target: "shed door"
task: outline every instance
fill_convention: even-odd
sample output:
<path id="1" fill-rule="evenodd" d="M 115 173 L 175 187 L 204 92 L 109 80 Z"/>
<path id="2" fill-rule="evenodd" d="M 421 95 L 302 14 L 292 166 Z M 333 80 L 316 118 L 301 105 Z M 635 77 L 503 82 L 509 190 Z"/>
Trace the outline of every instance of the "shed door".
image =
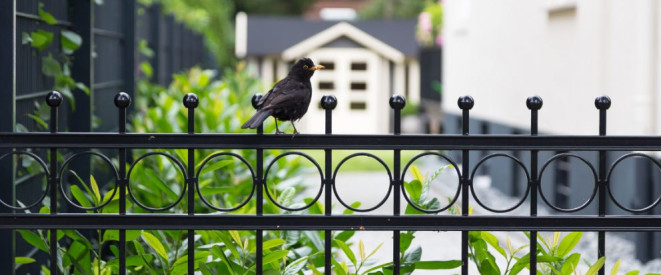
<path id="1" fill-rule="evenodd" d="M 385 133 L 388 129 L 382 129 L 384 122 L 387 123 L 388 113 L 380 113 L 383 108 L 377 107 L 377 103 L 387 105 L 387 88 L 379 86 L 378 80 L 383 70 L 379 56 L 371 51 L 359 48 L 323 48 L 308 54 L 315 63 L 324 65 L 327 69 L 316 72 L 311 81 L 313 89 L 313 94 L 311 106 L 303 122 L 308 133 L 323 133 L 325 114 L 319 103 L 322 95 L 335 95 L 339 103 L 333 112 L 333 133 L 356 134 L 366 134 Z M 385 95 L 386 101 L 383 100 L 384 96 L 379 96 L 379 90 Z"/>

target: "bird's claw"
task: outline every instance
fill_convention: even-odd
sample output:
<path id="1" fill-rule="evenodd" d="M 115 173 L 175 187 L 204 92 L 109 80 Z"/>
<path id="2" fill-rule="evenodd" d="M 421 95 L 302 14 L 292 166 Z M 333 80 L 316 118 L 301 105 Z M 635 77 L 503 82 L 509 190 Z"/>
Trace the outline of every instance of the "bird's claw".
<path id="1" fill-rule="evenodd" d="M 279 130 L 276 130 L 275 134 L 277 135 L 282 134 L 286 133 Z"/>
<path id="2" fill-rule="evenodd" d="M 299 132 L 295 130 L 292 134 L 292 140 L 298 133 L 299 135 Z"/>

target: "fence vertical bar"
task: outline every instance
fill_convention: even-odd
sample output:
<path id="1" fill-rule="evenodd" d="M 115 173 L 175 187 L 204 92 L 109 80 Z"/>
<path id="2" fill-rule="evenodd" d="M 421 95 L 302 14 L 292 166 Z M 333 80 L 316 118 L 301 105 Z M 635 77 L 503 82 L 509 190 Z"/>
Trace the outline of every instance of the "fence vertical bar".
<path id="1" fill-rule="evenodd" d="M 400 189 L 402 186 L 402 182 L 400 174 L 401 162 L 401 150 L 397 149 L 394 150 L 393 167 L 394 172 L 392 185 L 393 191 L 393 205 L 394 207 L 393 212 L 394 216 L 400 216 Z M 401 111 L 404 107 L 406 103 L 405 98 L 399 95 L 394 95 L 390 98 L 389 103 L 394 112 L 394 124 L 393 131 L 394 135 L 400 135 L 401 131 Z M 400 274 L 400 231 L 396 229 L 393 233 L 393 274 L 396 275 Z"/>
<path id="2" fill-rule="evenodd" d="M 324 149 L 325 157 L 325 164 L 324 195 L 325 195 L 324 204 L 325 208 L 324 213 L 325 216 L 332 216 L 332 184 L 334 184 L 332 177 L 332 149 Z M 321 100 L 321 105 L 325 110 L 325 135 L 332 135 L 332 111 L 337 105 L 337 100 L 335 96 L 329 95 L 324 95 Z M 328 275 L 332 274 L 332 266 L 331 262 L 332 252 L 332 230 L 325 230 L 324 233 L 325 238 L 324 247 L 324 274 Z"/>
<path id="3" fill-rule="evenodd" d="M 50 215 L 57 215 L 58 188 L 57 169 L 57 148 L 50 148 L 49 167 L 50 176 L 49 174 L 50 206 Z M 58 129 L 58 108 L 62 101 L 62 95 L 56 91 L 52 91 L 47 96 L 46 101 L 50 108 L 50 114 L 49 129 L 51 134 L 56 134 Z M 57 275 L 57 229 L 49 229 L 50 265 L 50 274 Z"/>
<path id="4" fill-rule="evenodd" d="M 118 181 L 119 187 L 119 215 L 123 216 L 126 215 L 126 192 L 127 188 L 126 169 L 126 148 L 119 148 L 119 177 Z M 119 92 L 114 99 L 115 106 L 119 108 L 119 119 L 118 117 L 119 134 L 126 134 L 126 117 L 127 109 L 131 102 L 131 98 L 129 94 L 124 92 Z M 119 269 L 120 275 L 126 275 L 126 229 L 119 229 Z"/>
<path id="5" fill-rule="evenodd" d="M 600 149 L 599 154 L 599 166 L 598 170 L 599 176 L 598 189 L 599 201 L 598 208 L 599 216 L 602 217 L 606 215 L 606 194 L 607 182 L 606 175 L 607 171 L 606 166 L 606 151 Z M 599 136 L 606 136 L 606 119 L 607 111 L 611 105 L 611 99 L 607 96 L 600 96 L 595 99 L 595 105 L 599 112 Z M 598 258 L 605 257 L 605 231 L 598 231 Z M 599 275 L 605 275 L 606 266 L 605 264 L 599 271 Z"/>
<path id="6" fill-rule="evenodd" d="M 468 216 L 469 212 L 469 186 L 471 183 L 469 177 L 469 150 L 462 150 L 462 171 L 461 180 L 462 208 L 461 206 L 462 216 Z M 474 105 L 474 101 L 472 97 L 468 96 L 463 96 L 458 99 L 458 105 L 461 110 L 462 108 L 462 134 L 466 136 L 469 135 L 469 111 Z M 468 275 L 468 239 L 469 231 L 462 231 L 462 264 L 461 275 Z"/>
<path id="7" fill-rule="evenodd" d="M 193 217 L 195 210 L 195 190 L 197 183 L 197 178 L 195 178 L 195 150 L 189 147 L 188 152 L 187 172 L 188 202 L 188 215 Z M 195 93 L 189 93 L 184 96 L 183 101 L 184 106 L 188 109 L 188 134 L 193 135 L 195 132 L 195 109 L 199 104 L 199 99 Z M 195 270 L 194 265 L 195 257 L 194 234 L 194 230 L 190 229 L 187 231 L 188 237 L 188 274 L 193 275 Z"/>
<path id="8" fill-rule="evenodd" d="M 16 106 L 16 30 L 16 0 L 0 1 L 0 39 L 6 43 L 0 43 L 0 60 L 4 60 L 0 64 L 0 91 L 2 91 L 3 100 L 0 109 L 0 115 L 3 119 L 0 120 L 0 132 L 14 132 L 16 118 L 15 114 Z M 15 251 L 14 235 L 13 230 L 0 230 L 0 243 L 6 244 L 0 248 L 0 270 L 13 270 Z M 14 183 L 14 177 L 15 165 L 6 166 L 0 166 L 0 181 L 7 183 Z M 0 187 L 0 194 L 9 194 L 8 198 L 13 204 L 15 200 L 15 189 L 14 184 L 2 184 Z M 13 149 L 2 149 L 0 154 L 10 153 Z M 5 213 L 10 211 L 0 208 L 0 212 Z"/>
<path id="9" fill-rule="evenodd" d="M 123 7 L 123 12 L 125 17 L 122 23 L 123 23 L 124 42 L 123 47 L 124 52 L 123 55 L 122 73 L 123 85 L 123 89 L 130 95 L 134 94 L 136 59 L 135 43 L 136 35 L 136 0 L 126 0 L 122 1 Z"/>
<path id="10" fill-rule="evenodd" d="M 263 167 L 263 149 L 256 149 L 257 156 L 256 157 L 256 173 L 254 183 L 256 186 L 256 216 L 263 216 L 263 184 L 265 183 Z M 263 230 L 257 228 L 256 233 L 256 274 L 261 275 L 263 271 L 262 263 L 263 257 Z M 258 103 L 263 95 L 257 94 L 252 97 L 252 106 L 256 109 L 258 109 Z M 257 129 L 257 134 L 262 136 L 263 132 L 263 125 L 260 125 Z"/>
<path id="11" fill-rule="evenodd" d="M 531 150 L 530 165 L 531 176 L 530 189 L 530 216 L 537 216 L 537 200 L 538 186 L 540 181 L 538 178 L 538 150 Z M 532 96 L 527 99 L 526 104 L 531 113 L 531 136 L 538 136 L 538 112 L 541 108 L 543 104 L 542 98 L 538 96 Z M 533 275 L 537 274 L 537 231 L 530 231 L 530 258 L 529 262 L 530 270 L 530 274 Z"/>
<path id="12" fill-rule="evenodd" d="M 85 91 L 78 88 L 74 89 L 72 93 L 76 103 L 76 108 L 71 113 L 71 117 L 76 117 L 70 124 L 70 131 L 77 132 L 87 132 L 91 130 L 91 126 L 93 111 L 93 89 L 92 74 L 94 70 L 93 61 L 93 45 L 94 41 L 92 17 L 94 13 L 94 1 L 69 1 L 72 26 L 82 38 L 82 43 L 73 55 L 74 64 L 71 69 L 71 75 L 73 79 L 86 85 L 90 90 L 89 96 Z M 89 171 L 88 167 L 83 171 Z"/>

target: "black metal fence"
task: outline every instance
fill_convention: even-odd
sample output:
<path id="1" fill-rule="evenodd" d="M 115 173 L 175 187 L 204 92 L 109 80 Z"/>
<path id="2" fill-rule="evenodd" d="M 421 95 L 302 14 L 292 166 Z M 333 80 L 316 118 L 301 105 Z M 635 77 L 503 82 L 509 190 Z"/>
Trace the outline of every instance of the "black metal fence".
<path id="1" fill-rule="evenodd" d="M 400 231 L 461 231 L 461 274 L 468 274 L 468 231 L 530 231 L 530 274 L 537 274 L 537 231 L 598 231 L 598 257 L 607 256 L 605 231 L 653 232 L 661 230 L 661 220 L 658 215 L 637 215 L 658 206 L 661 196 L 648 205 L 633 209 L 618 201 L 612 190 L 612 172 L 624 160 L 631 158 L 646 159 L 661 169 L 659 162 L 645 154 L 631 153 L 609 163 L 605 157 L 607 151 L 661 151 L 661 138 L 654 136 L 606 136 L 606 113 L 611 103 L 608 97 L 597 97 L 595 104 L 600 114 L 598 136 L 539 136 L 537 129 L 537 116 L 543 102 L 540 97 L 529 97 L 526 103 L 531 112 L 530 135 L 471 135 L 469 127 L 469 114 L 474 102 L 470 96 L 461 97 L 457 102 L 463 113 L 462 133 L 458 135 L 400 135 L 400 112 L 405 104 L 404 98 L 395 95 L 389 100 L 394 114 L 394 133 L 390 135 L 332 135 L 332 112 L 338 101 L 332 96 L 323 96 L 321 104 L 326 111 L 325 135 L 265 135 L 261 127 L 253 134 L 211 133 L 194 133 L 195 109 L 199 102 L 197 96 L 188 93 L 182 101 L 188 111 L 188 134 L 158 133 L 126 133 L 126 110 L 131 100 L 128 94 L 120 93 L 113 99 L 119 110 L 118 133 L 76 133 L 58 132 L 57 116 L 62 97 L 56 92 L 48 94 L 47 103 L 51 108 L 50 133 L 0 133 L 0 149 L 15 150 L 3 155 L 0 159 L 25 154 L 40 163 L 48 180 L 47 188 L 33 206 L 49 197 L 51 214 L 0 213 L 0 229 L 48 229 L 53 237 L 61 229 L 119 229 L 119 263 L 121 273 L 126 274 L 126 229 L 188 230 L 188 270 L 191 275 L 194 269 L 194 230 L 256 230 L 256 274 L 262 274 L 262 233 L 266 230 L 317 230 L 325 232 L 325 274 L 331 274 L 331 231 L 339 230 L 393 231 L 393 274 L 400 274 Z M 221 153 L 226 156 L 237 158 L 248 167 L 252 175 L 252 192 L 246 200 L 256 200 L 256 215 L 196 215 L 193 202 L 188 204 L 188 214 L 127 214 L 126 204 L 129 199 L 144 210 L 155 211 L 133 199 L 129 173 L 139 160 L 150 155 L 143 155 L 131 163 L 127 159 L 127 150 L 140 148 L 161 149 L 166 148 L 187 149 L 187 163 L 176 162 L 186 180 L 176 205 L 185 195 L 189 202 L 199 200 L 215 212 L 222 211 L 202 198 L 197 180 L 202 166 L 195 162 L 196 149 L 251 149 L 257 152 L 256 159 L 248 160 L 237 154 Z M 114 214 L 80 214 L 58 213 L 58 197 L 67 195 L 61 192 L 61 168 L 84 152 L 71 155 L 60 161 L 57 156 L 65 149 L 88 148 L 117 151 L 118 164 L 109 163 L 115 183 L 113 192 L 119 192 L 119 211 Z M 270 194 L 267 183 L 271 163 L 265 163 L 264 149 L 324 149 L 324 167 L 320 167 L 315 160 L 302 153 L 317 166 L 321 179 L 320 190 L 314 201 L 301 208 L 292 209 L 279 204 Z M 425 155 L 438 156 L 453 165 L 458 178 L 456 193 L 445 206 L 432 210 L 421 209 L 411 201 L 403 186 L 404 176 L 414 160 Z M 336 174 L 345 161 L 356 156 L 366 156 L 374 158 L 383 164 L 389 179 L 387 195 L 375 206 L 368 209 L 356 209 L 342 200 L 335 187 Z M 473 185 L 476 172 L 488 159 L 514 160 L 524 174 L 526 184 L 519 200 L 507 208 L 497 208 L 489 205 L 478 196 Z M 584 163 L 592 176 L 592 191 L 585 203 L 573 208 L 564 208 L 549 200 L 540 182 L 548 173 L 549 163 L 562 158 L 574 158 Z M 262 207 L 267 200 L 284 210 L 299 210 L 310 206 L 317 200 L 325 204 L 324 215 L 265 215 Z M 393 202 L 392 215 L 331 215 L 331 205 L 335 202 L 359 212 L 369 212 L 382 206 L 387 199 Z M 332 164 L 333 150 L 392 150 L 393 162 L 387 164 L 376 156 L 368 153 L 357 153 L 344 158 L 335 168 Z M 461 215 L 402 215 L 400 203 L 408 203 L 424 212 L 439 213 L 453 206 L 460 206 Z M 529 203 L 529 216 L 503 215 L 468 215 L 471 201 L 492 213 L 508 213 Z M 559 153 L 546 160 L 538 159 L 539 151 L 594 151 L 600 156 L 595 164 L 573 153 Z M 489 154 L 478 160 L 471 157 L 472 152 L 484 150 L 530 152 L 529 162 L 525 163 L 514 155 L 501 153 Z M 538 216 L 538 208 L 547 207 L 562 213 L 572 213 L 595 204 L 598 210 L 591 214 Z M 51 238 L 50 274 L 57 274 L 57 239 Z M 430 150 L 405 163 L 401 161 L 402 150 Z M 45 160 L 25 150 L 30 148 L 45 148 L 51 155 Z M 608 202 L 629 215 L 612 215 L 606 212 Z M 17 211 L 31 207 L 14 205 L 3 201 L 2 208 Z M 443 153 L 448 151 L 460 151 L 461 157 Z M 81 207 L 71 202 L 70 207 Z"/>

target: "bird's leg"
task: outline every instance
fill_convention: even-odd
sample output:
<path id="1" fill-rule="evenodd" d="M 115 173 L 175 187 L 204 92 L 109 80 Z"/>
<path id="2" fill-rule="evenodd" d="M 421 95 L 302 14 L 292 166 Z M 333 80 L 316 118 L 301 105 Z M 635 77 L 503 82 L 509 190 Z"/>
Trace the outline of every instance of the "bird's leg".
<path id="1" fill-rule="evenodd" d="M 296 128 L 294 122 L 292 121 L 291 123 L 294 129 L 294 131 L 292 137 L 292 139 L 295 135 L 299 134 L 299 133 Z"/>
<path id="2" fill-rule="evenodd" d="M 274 118 L 275 122 L 276 130 L 276 135 L 278 134 L 282 134 L 285 132 L 280 131 L 278 127 L 277 118 Z"/>

